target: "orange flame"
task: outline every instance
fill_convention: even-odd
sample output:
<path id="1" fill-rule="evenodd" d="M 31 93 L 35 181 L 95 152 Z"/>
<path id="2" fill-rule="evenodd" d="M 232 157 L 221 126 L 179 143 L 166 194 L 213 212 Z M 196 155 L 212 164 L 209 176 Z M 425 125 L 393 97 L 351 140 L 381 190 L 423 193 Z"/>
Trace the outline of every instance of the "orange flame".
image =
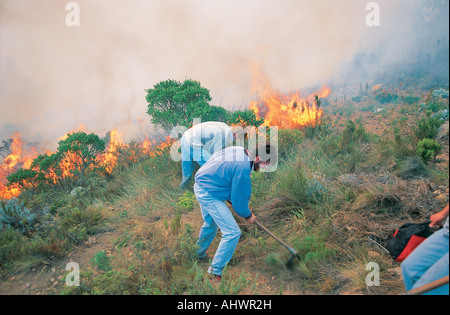
<path id="1" fill-rule="evenodd" d="M 149 136 L 147 134 L 142 144 L 142 149 L 144 154 L 149 155 L 150 155 L 154 146 L 156 146 L 156 142 L 155 140 L 151 140 L 147 137 Z"/>
<path id="2" fill-rule="evenodd" d="M 117 151 L 119 147 L 123 146 L 123 143 L 121 134 L 115 129 L 109 133 L 110 139 L 110 140 L 107 146 L 106 150 L 101 159 L 102 163 L 105 167 L 106 171 L 110 174 L 116 166 L 118 162 L 118 160 Z"/>
<path id="3" fill-rule="evenodd" d="M 249 108 L 253 110 L 258 118 L 264 118 L 263 126 L 277 126 L 284 129 L 299 129 L 306 126 L 314 126 L 320 122 L 320 119 L 323 115 L 323 110 L 318 105 L 316 101 L 316 96 L 319 98 L 326 98 L 331 93 L 331 88 L 325 86 L 318 92 L 310 95 L 305 98 L 301 98 L 300 91 L 289 95 L 284 95 L 274 90 L 259 70 L 254 69 L 253 78 L 254 91 L 258 94 L 260 101 L 250 101 Z"/>
<path id="4" fill-rule="evenodd" d="M 35 147 L 33 147 L 29 150 L 23 150 L 23 142 L 20 136 L 20 133 L 16 132 L 12 137 L 12 141 L 9 148 L 11 152 L 3 161 L 3 162 L 0 166 L 0 199 L 10 199 L 16 197 L 20 194 L 20 190 L 19 186 L 15 185 L 6 186 L 6 177 L 10 175 L 21 167 L 25 169 L 29 169 L 34 159 L 37 155 Z"/>
<path id="5" fill-rule="evenodd" d="M 111 173 L 118 164 L 119 152 L 119 147 L 128 148 L 131 155 L 128 159 L 132 162 L 137 162 L 139 157 L 146 156 L 152 158 L 164 154 L 174 141 L 168 137 L 165 141 L 158 144 L 155 140 L 150 140 L 147 136 L 143 142 L 133 146 L 123 143 L 121 134 L 115 129 L 109 133 L 109 141 L 104 152 L 99 158 L 100 164 L 105 167 L 106 172 Z M 7 185 L 7 177 L 16 171 L 20 168 L 29 169 L 33 161 L 38 155 L 34 147 L 30 152 L 25 152 L 23 143 L 18 132 L 13 137 L 10 147 L 11 152 L 0 165 L 0 199 L 11 199 L 20 195 L 22 187 L 17 184 L 13 184 Z M 44 175 L 47 180 L 56 184 L 62 178 L 70 178 L 74 176 L 74 170 L 81 167 L 82 163 L 81 158 L 74 153 L 68 152 L 55 168 L 46 170 Z M 68 135 L 74 132 L 85 131 L 85 127 L 82 125 L 74 131 L 69 133 L 58 139 L 63 140 L 67 139 Z M 45 153 L 50 156 L 53 153 L 48 151 Z M 37 166 L 36 171 L 40 171 Z"/>
<path id="6" fill-rule="evenodd" d="M 169 137 L 171 136 L 167 136 L 166 139 L 166 141 L 162 142 L 155 146 L 154 150 L 149 153 L 150 157 L 154 157 L 163 155 L 163 154 L 166 150 L 170 148 L 170 147 L 174 141 L 174 140 Z M 155 141 L 154 143 L 156 143 Z"/>
<path id="7" fill-rule="evenodd" d="M 78 128 L 65 134 L 64 136 L 58 138 L 59 141 L 62 141 L 67 139 L 70 134 L 82 131 L 85 132 L 87 131 L 86 127 L 82 124 L 80 124 Z"/>
<path id="8" fill-rule="evenodd" d="M 0 200 L 8 200 L 19 196 L 21 192 L 21 190 L 18 186 L 18 185 L 7 186 L 0 183 Z"/>

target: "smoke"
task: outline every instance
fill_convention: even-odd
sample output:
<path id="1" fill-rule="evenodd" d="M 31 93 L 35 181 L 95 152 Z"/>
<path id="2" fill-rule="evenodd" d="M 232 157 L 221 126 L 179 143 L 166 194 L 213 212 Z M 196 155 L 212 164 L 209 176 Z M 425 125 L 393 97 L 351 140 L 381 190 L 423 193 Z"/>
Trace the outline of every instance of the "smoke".
<path id="1" fill-rule="evenodd" d="M 414 1 L 400 1 L 390 10 L 381 10 L 381 27 L 370 28 L 368 32 L 361 38 L 359 50 L 349 59 L 344 61 L 335 75 L 338 79 L 339 84 L 359 85 L 367 82 L 373 85 L 381 83 L 386 85 L 405 84 L 410 87 L 417 87 L 423 89 L 427 89 L 439 87 L 448 87 L 449 78 L 449 1 L 435 0 L 416 0 Z M 379 1 L 382 9 L 385 2 Z"/>
<path id="2" fill-rule="evenodd" d="M 359 0 L 226 0 L 78 0 L 80 11 L 80 27 L 68 27 L 65 22 L 67 0 L 0 0 L 0 139 L 8 138 L 15 131 L 20 131 L 24 139 L 44 143 L 51 148 L 56 146 L 57 138 L 83 124 L 87 130 L 102 135 L 115 128 L 128 140 L 154 130 L 146 113 L 145 91 L 160 81 L 170 79 L 183 80 L 190 78 L 198 81 L 211 92 L 214 104 L 230 109 L 244 109 L 254 97 L 252 87 L 252 66 L 256 64 L 275 88 L 285 91 L 307 88 L 329 82 L 336 84 L 346 81 L 378 83 L 377 79 L 388 71 L 397 72 L 417 67 L 417 61 L 429 60 L 418 65 L 421 70 L 436 73 L 435 68 L 429 69 L 436 59 L 448 64 L 448 1 L 400 0 L 379 0 L 381 25 L 369 28 L 366 24 L 366 6 L 369 1 Z M 448 71 L 444 74 L 439 66 L 441 77 L 448 77 Z"/>

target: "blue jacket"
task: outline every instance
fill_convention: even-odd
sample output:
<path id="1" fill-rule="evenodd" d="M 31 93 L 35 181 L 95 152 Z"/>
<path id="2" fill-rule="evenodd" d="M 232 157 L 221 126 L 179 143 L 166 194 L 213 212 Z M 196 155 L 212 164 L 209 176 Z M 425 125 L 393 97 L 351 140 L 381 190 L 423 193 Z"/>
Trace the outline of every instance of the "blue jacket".
<path id="1" fill-rule="evenodd" d="M 231 201 L 233 208 L 240 217 L 247 218 L 251 216 L 251 212 L 249 208 L 249 203 L 251 196 L 251 180 L 250 175 L 252 171 L 252 167 L 251 158 L 245 152 L 244 147 L 229 147 L 213 154 L 209 160 L 198 170 L 195 177 L 195 181 L 197 185 L 211 194 L 211 196 L 222 201 Z"/>

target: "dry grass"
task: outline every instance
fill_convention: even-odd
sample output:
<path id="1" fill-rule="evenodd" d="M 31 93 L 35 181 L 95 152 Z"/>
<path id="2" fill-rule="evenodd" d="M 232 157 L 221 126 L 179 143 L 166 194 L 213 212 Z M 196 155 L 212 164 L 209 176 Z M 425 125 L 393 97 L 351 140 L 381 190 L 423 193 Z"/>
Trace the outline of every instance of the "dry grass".
<path id="1" fill-rule="evenodd" d="M 367 252 L 366 248 L 360 248 L 348 254 L 348 260 L 339 267 L 341 280 L 343 288 L 341 289 L 339 294 L 344 295 L 353 295 L 357 294 L 372 295 L 391 295 L 403 293 L 404 287 L 402 281 L 400 280 L 399 269 L 388 257 L 373 251 Z M 375 280 L 375 278 L 370 277 L 369 272 L 374 271 L 372 263 L 378 264 L 380 273 L 377 277 L 379 282 L 377 285 L 369 286 L 367 281 Z"/>

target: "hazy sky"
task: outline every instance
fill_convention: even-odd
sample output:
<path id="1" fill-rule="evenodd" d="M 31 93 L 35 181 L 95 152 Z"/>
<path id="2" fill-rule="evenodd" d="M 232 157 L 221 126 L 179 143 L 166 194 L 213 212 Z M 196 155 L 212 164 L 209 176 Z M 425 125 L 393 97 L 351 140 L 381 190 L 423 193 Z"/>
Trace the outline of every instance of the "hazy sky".
<path id="1" fill-rule="evenodd" d="M 59 0 L 0 0 L 0 140 L 9 137 L 12 131 L 20 131 L 24 138 L 56 145 L 57 138 L 83 124 L 91 131 L 103 136 L 109 130 L 116 128 L 129 139 L 142 134 L 149 128 L 145 90 L 162 80 L 173 79 L 181 81 L 190 78 L 201 82 L 202 86 L 210 90 L 214 105 L 220 105 L 229 109 L 244 108 L 255 96 L 252 89 L 252 66 L 258 67 L 274 87 L 286 92 L 322 84 L 335 78 L 342 66 L 362 50 L 376 50 L 382 46 L 378 67 L 404 59 L 413 50 L 422 47 L 421 42 L 424 38 L 416 28 L 417 23 L 441 15 L 433 9 L 425 10 L 420 6 L 429 1 L 415 0 L 379 0 L 381 27 L 366 26 L 366 5 L 371 1 L 359 0 L 115 0 L 77 0 L 80 10 L 80 26 L 66 26 L 66 4 L 71 1 Z M 448 18 L 437 32 L 448 38 Z"/>

